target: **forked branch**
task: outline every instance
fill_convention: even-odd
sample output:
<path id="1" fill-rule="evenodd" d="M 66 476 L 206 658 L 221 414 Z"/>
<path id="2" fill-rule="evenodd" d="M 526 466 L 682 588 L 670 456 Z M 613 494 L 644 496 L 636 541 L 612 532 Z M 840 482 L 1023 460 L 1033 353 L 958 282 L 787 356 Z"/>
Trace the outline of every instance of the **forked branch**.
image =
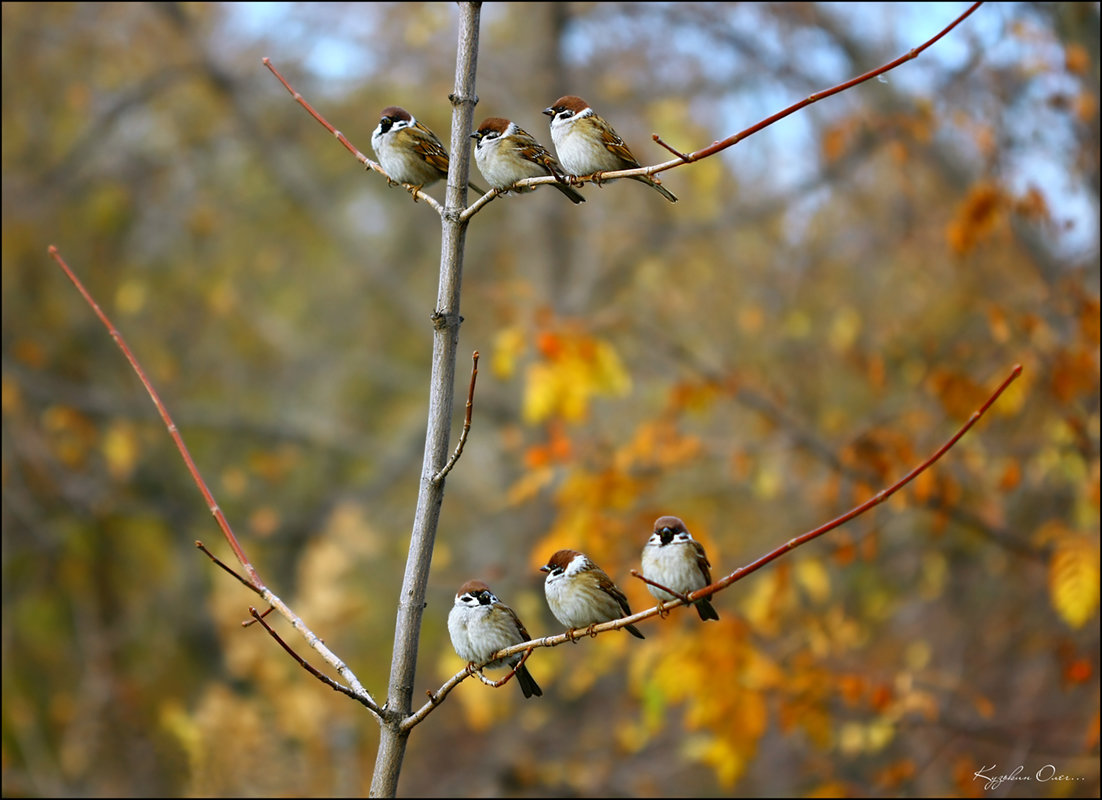
<path id="1" fill-rule="evenodd" d="M 236 557 L 246 573 L 246 577 L 239 576 L 219 561 L 215 562 L 246 584 L 291 623 L 315 650 L 347 680 L 350 686 L 349 693 L 377 713 L 382 713 L 376 702 L 342 660 L 329 650 L 322 642 L 282 600 L 268 589 L 243 551 L 228 522 L 202 477 L 178 429 L 147 375 L 121 334 L 62 257 L 55 246 L 50 245 L 47 252 L 65 273 L 100 320 L 120 348 L 154 403 L 191 475 Z M 197 543 L 205 553 L 207 548 Z M 302 664 L 302 659 L 295 656 Z"/>

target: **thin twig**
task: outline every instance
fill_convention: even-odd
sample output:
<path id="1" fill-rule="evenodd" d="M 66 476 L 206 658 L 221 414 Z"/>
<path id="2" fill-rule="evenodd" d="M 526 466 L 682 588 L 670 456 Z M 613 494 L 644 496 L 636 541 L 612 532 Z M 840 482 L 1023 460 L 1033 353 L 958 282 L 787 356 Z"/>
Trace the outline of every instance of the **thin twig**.
<path id="1" fill-rule="evenodd" d="M 629 616 L 592 626 L 585 630 L 587 634 L 594 637 L 608 631 L 617 630 L 652 617 L 664 615 L 669 609 L 715 594 L 794 549 L 849 521 L 882 503 L 933 465 L 961 439 L 990 408 L 1021 373 L 1022 367 L 1018 363 L 989 397 L 953 435 L 931 455 L 900 479 L 865 502 L 822 526 L 796 537 L 745 567 L 741 567 L 720 580 L 675 600 Z M 491 655 L 490 660 L 495 661 L 542 647 L 554 647 L 579 638 L 573 630 L 561 634 L 536 639 L 511 646 Z M 448 693 L 470 674 L 466 669 L 451 678 L 435 693 L 428 692 L 431 701 L 405 720 L 402 727 L 404 731 L 422 721 Z"/>
<path id="2" fill-rule="evenodd" d="M 381 715 L 381 709 L 344 662 L 328 649 L 324 644 L 287 605 L 264 584 L 241 548 L 225 517 L 202 478 L 172 418 L 137 359 L 127 345 L 121 334 L 64 260 L 55 246 L 50 245 L 47 251 L 66 274 L 101 321 L 122 351 L 149 394 L 168 429 L 191 475 L 216 519 L 231 548 L 248 575 L 246 582 L 272 607 L 279 611 L 319 654 L 345 677 L 354 692 L 371 708 Z M 199 547 L 206 552 L 206 547 Z"/>
<path id="3" fill-rule="evenodd" d="M 694 600 L 706 597 L 756 571 L 782 555 L 840 526 L 884 502 L 936 462 L 964 436 L 1022 372 L 1022 365 L 1016 364 L 1008 375 L 985 402 L 954 435 L 926 459 L 895 483 L 844 514 L 813 530 L 798 536 L 752 563 L 735 571 L 721 580 L 688 594 L 689 599 Z"/>
<path id="4" fill-rule="evenodd" d="M 652 176 L 658 173 L 701 160 L 722 151 L 803 108 L 877 77 L 913 59 L 946 35 L 980 7 L 984 3 L 976 2 L 952 22 L 927 41 L 890 62 L 862 75 L 828 89 L 817 92 L 744 130 L 721 141 L 714 142 L 709 146 L 688 154 L 683 153 L 666 142 L 657 134 L 652 134 L 652 139 L 663 148 L 676 155 L 676 159 L 655 165 L 600 173 L 600 182 L 617 178 L 648 175 Z M 528 185 L 527 179 L 517 185 Z M 578 180 L 583 183 L 588 177 Z"/>
<path id="5" fill-rule="evenodd" d="M 229 523 L 200 474 L 195 463 L 167 409 L 138 361 L 115 326 L 67 264 L 55 246 L 49 245 L 48 253 L 62 269 L 106 328 L 123 353 L 151 398 L 179 451 L 187 468 L 235 555 L 243 567 L 253 588 L 260 592 L 265 589 L 265 585 L 244 553 L 230 527 Z"/>
<path id="6" fill-rule="evenodd" d="M 366 169 L 376 171 L 385 177 L 389 183 L 403 185 L 391 178 L 380 164 L 370 159 L 354 146 L 342 133 L 329 123 L 327 119 L 313 108 L 298 91 L 293 88 L 290 84 L 273 65 L 268 57 L 263 57 L 262 62 L 280 82 L 292 96 L 313 118 L 327 129 L 358 161 L 364 165 Z M 439 214 L 443 215 L 443 208 L 436 199 L 420 190 L 411 190 L 414 200 L 423 199 Z"/>
<path id="7" fill-rule="evenodd" d="M 947 34 L 981 6 L 983 2 L 976 2 L 951 23 L 930 39 L 907 53 L 884 65 L 862 75 L 828 89 L 817 92 L 748 128 L 732 136 L 686 156 L 679 153 L 679 159 L 644 170 L 645 174 L 650 174 L 703 159 L 736 144 L 744 139 L 805 107 L 877 77 L 915 58 Z M 655 134 L 654 140 L 667 149 L 678 153 Z"/>
<path id="8" fill-rule="evenodd" d="M 676 597 L 686 604 L 689 602 L 687 595 L 683 593 L 674 590 L 666 586 L 648 578 L 635 569 L 631 569 L 630 574 L 647 584 L 660 589 Z"/>
<path id="9" fill-rule="evenodd" d="M 293 650 L 264 619 L 265 615 L 258 612 L 255 607 L 250 607 L 249 611 L 252 616 L 299 665 L 320 681 L 337 691 L 350 697 L 370 708 L 374 705 L 369 698 L 358 694 L 350 688 L 343 685 L 318 670 L 306 661 Z"/>
<path id="10" fill-rule="evenodd" d="M 232 576 L 246 587 L 258 594 L 262 594 L 261 590 L 250 583 L 247 579 L 240 575 L 211 552 L 206 547 L 201 541 L 197 540 L 195 543 L 196 547 L 209 557 L 214 563 Z"/>
<path id="11" fill-rule="evenodd" d="M 475 350 L 472 356 L 473 361 L 467 400 L 464 425 L 455 450 L 449 460 L 440 471 L 435 474 L 432 479 L 435 483 L 441 481 L 452 469 L 462 454 L 471 425 L 472 418 L 473 400 L 478 369 L 479 352 Z"/>
<path id="12" fill-rule="evenodd" d="M 493 688 L 499 688 L 505 685 L 518 671 L 532 653 L 532 649 L 527 649 L 517 663 L 513 665 L 507 674 L 499 680 L 495 681 L 485 676 L 483 672 L 484 667 L 478 667 L 473 670 L 474 674 L 479 678 L 482 683 Z"/>
<path id="13" fill-rule="evenodd" d="M 689 595 L 672 590 L 669 586 L 664 586 L 656 581 L 652 581 L 637 570 L 631 570 L 631 574 L 638 578 L 641 581 L 654 587 L 659 588 L 664 592 L 668 592 L 679 599 L 683 603 L 689 603 Z"/>
<path id="14" fill-rule="evenodd" d="M 678 157 L 683 162 L 688 163 L 691 161 L 691 157 L 679 151 L 667 143 L 657 134 L 652 134 L 652 139 L 662 147 Z"/>

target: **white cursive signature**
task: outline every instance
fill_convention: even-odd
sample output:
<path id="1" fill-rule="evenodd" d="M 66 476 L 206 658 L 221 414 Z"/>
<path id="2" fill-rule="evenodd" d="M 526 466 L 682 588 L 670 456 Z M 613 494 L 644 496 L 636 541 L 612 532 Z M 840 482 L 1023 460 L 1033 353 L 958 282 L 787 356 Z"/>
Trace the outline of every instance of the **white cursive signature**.
<path id="1" fill-rule="evenodd" d="M 993 774 L 998 768 L 997 764 L 982 768 L 974 773 L 974 778 L 985 781 L 985 790 L 996 789 L 1005 782 L 1023 781 L 1027 782 L 1035 780 L 1039 782 L 1060 781 L 1072 781 L 1083 780 L 1083 777 L 1076 777 L 1058 773 L 1055 767 L 1050 764 L 1046 764 L 1033 775 L 1024 775 L 1024 766 L 1020 765 L 1010 772 L 999 775 Z"/>

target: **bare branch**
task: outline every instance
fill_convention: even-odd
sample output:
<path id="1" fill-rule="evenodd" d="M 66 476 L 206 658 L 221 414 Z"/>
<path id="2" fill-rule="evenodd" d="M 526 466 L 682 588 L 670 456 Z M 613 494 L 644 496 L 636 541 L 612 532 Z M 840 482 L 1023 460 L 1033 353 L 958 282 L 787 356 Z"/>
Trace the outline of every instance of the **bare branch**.
<path id="1" fill-rule="evenodd" d="M 926 42 L 894 60 L 865 74 L 833 87 L 813 94 L 752 126 L 726 139 L 686 156 L 673 149 L 655 134 L 654 140 L 663 146 L 678 154 L 679 158 L 653 167 L 645 168 L 641 172 L 629 171 L 605 174 L 609 177 L 632 174 L 652 174 L 706 158 L 736 144 L 744 139 L 805 107 L 886 73 L 900 65 L 916 58 L 924 51 L 946 35 L 981 6 L 983 2 L 976 2 L 955 20 Z"/>
<path id="2" fill-rule="evenodd" d="M 580 184 L 589 181 L 600 183 L 611 179 L 639 176 L 649 176 L 702 160 L 732 146 L 803 108 L 877 77 L 915 58 L 946 35 L 980 7 L 983 2 L 976 2 L 957 18 L 938 33 L 922 44 L 890 62 L 853 79 L 813 94 L 752 126 L 723 140 L 689 154 L 683 153 L 669 144 L 657 134 L 652 135 L 653 140 L 662 147 L 678 157 L 673 160 L 654 165 L 599 173 L 595 176 L 582 176 L 573 178 L 572 182 Z M 523 179 L 516 184 L 521 187 L 553 182 L 551 177 Z M 468 215 L 474 213 L 474 209 L 468 209 Z"/>
<path id="3" fill-rule="evenodd" d="M 232 576 L 246 587 L 258 594 L 262 593 L 260 589 L 227 565 L 207 549 L 202 542 L 197 540 L 195 543 L 196 547 L 209 557 L 214 563 Z"/>
<path id="4" fill-rule="evenodd" d="M 379 714 L 380 710 L 369 695 L 360 694 L 350 688 L 343 685 L 322 673 L 297 654 L 264 619 L 265 614 L 259 613 L 255 607 L 250 607 L 249 611 L 254 620 L 259 623 L 292 658 L 303 668 L 316 678 L 335 690 L 356 700 L 364 705 L 377 714 Z"/>
<path id="5" fill-rule="evenodd" d="M 273 74 L 288 91 L 296 101 L 317 121 L 324 127 L 369 170 L 373 170 L 384 176 L 390 184 L 400 184 L 388 175 L 381 165 L 370 159 L 354 146 L 342 133 L 329 123 L 327 119 L 313 108 L 298 91 L 293 88 L 290 84 L 273 65 L 268 57 L 263 57 L 262 62 Z M 443 207 L 434 198 L 420 190 L 411 190 L 414 200 L 422 199 L 439 214 L 443 215 Z"/>
<path id="6" fill-rule="evenodd" d="M 680 599 L 682 602 L 687 604 L 689 601 L 687 595 L 670 588 L 646 577 L 637 570 L 631 569 L 630 574 L 649 585 L 660 589 Z M 663 603 L 659 603 L 659 609 L 663 607 Z"/>
<path id="7" fill-rule="evenodd" d="M 378 710 L 377 704 L 344 662 L 328 649 L 324 644 L 283 601 L 266 587 L 242 549 L 231 529 L 228 522 L 202 477 L 167 409 L 138 361 L 117 329 L 64 260 L 55 246 L 50 245 L 47 251 L 66 274 L 107 329 L 141 381 L 166 425 L 188 469 L 235 555 L 247 574 L 247 580 L 242 578 L 216 559 L 217 563 L 255 591 L 272 607 L 279 611 L 323 658 L 342 674 L 356 692 L 368 701 L 367 705 Z M 200 549 L 213 558 L 203 545 L 197 543 Z"/>
<path id="8" fill-rule="evenodd" d="M 466 405 L 466 412 L 464 424 L 456 449 L 447 463 L 433 478 L 433 482 L 439 482 L 450 472 L 461 455 L 464 448 L 471 425 L 474 393 L 476 380 L 478 372 L 477 368 L 479 356 L 477 349 L 472 356 L 472 369 Z"/>
<path id="9" fill-rule="evenodd" d="M 198 487 L 209 509 L 217 521 L 231 548 L 248 575 L 248 581 L 258 591 L 264 590 L 264 584 L 240 546 L 228 522 L 200 474 L 176 426 L 144 370 L 118 330 L 64 260 L 55 246 L 49 245 L 48 253 L 62 269 L 106 328 L 121 350 L 150 396 L 179 451 L 193 480 Z"/>

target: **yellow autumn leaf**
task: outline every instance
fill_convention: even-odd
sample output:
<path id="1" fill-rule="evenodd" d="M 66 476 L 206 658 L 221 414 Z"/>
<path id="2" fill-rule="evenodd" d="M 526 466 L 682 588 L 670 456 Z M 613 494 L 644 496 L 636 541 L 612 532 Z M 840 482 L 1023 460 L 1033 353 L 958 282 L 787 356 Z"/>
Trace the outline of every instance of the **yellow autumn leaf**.
<path id="1" fill-rule="evenodd" d="M 528 369 L 522 411 L 524 422 L 531 424 L 537 423 L 551 416 L 559 402 L 558 398 L 559 386 L 555 373 L 555 368 L 548 364 L 537 363 L 532 365 Z"/>
<path id="2" fill-rule="evenodd" d="M 821 561 L 814 559 L 804 559 L 796 562 L 794 573 L 797 582 L 809 597 L 817 604 L 822 604 L 829 598 L 831 591 L 830 574 Z"/>
<path id="3" fill-rule="evenodd" d="M 614 396 L 623 396 L 631 391 L 631 380 L 614 348 L 609 343 L 599 340 L 595 340 L 596 347 L 593 370 L 596 388 L 599 393 Z"/>
<path id="4" fill-rule="evenodd" d="M 862 318 L 859 312 L 851 306 L 844 306 L 837 310 L 830 324 L 827 338 L 832 350 L 837 353 L 844 353 L 849 352 L 860 333 L 862 326 Z"/>
<path id="5" fill-rule="evenodd" d="M 686 755 L 707 765 L 713 769 L 720 784 L 727 789 L 733 788 L 745 771 L 752 753 L 745 753 L 729 741 L 723 739 L 696 737 L 686 746 Z"/>
<path id="6" fill-rule="evenodd" d="M 1093 616 L 1098 608 L 1100 587 L 1099 556 L 1097 545 L 1085 536 L 1069 532 L 1057 539 L 1049 568 L 1049 588 L 1053 607 L 1064 621 L 1072 628 L 1078 629 Z"/>
<path id="7" fill-rule="evenodd" d="M 495 376 L 504 380 L 510 378 L 515 373 L 517 360 L 523 355 L 527 348 L 527 339 L 523 330 L 515 326 L 502 329 L 494 338 L 491 362 L 491 368 Z"/>
<path id="8" fill-rule="evenodd" d="M 725 786 L 733 786 L 751 762 L 768 725 L 769 711 L 767 698 L 777 689 L 779 674 L 775 666 L 754 648 L 745 623 L 727 617 L 703 633 L 697 626 L 671 629 L 659 626 L 653 635 L 660 640 L 661 648 L 633 651 L 629 674 L 631 684 L 644 701 L 643 716 L 635 731 L 638 736 L 651 736 L 667 727 L 660 724 L 670 708 L 681 707 L 684 726 L 690 733 L 682 738 L 682 755 L 708 766 Z M 717 673 L 727 677 L 719 685 L 712 680 Z M 707 691 L 699 691 L 705 685 L 711 686 Z"/>
<path id="9" fill-rule="evenodd" d="M 508 490 L 506 496 L 506 504 L 510 506 L 518 505 L 534 498 L 545 487 L 550 484 L 554 477 L 556 471 L 551 467 L 543 467 L 525 472 Z"/>
<path id="10" fill-rule="evenodd" d="M 135 426 L 127 421 L 115 421 L 109 427 L 102 438 L 101 447 L 108 472 L 112 477 L 121 482 L 129 479 L 137 462 L 140 450 Z"/>
<path id="11" fill-rule="evenodd" d="M 622 396 L 630 392 L 631 381 L 618 356 L 610 344 L 584 334 L 564 333 L 542 337 L 545 343 L 540 349 L 542 360 L 528 366 L 522 412 L 525 420 L 531 425 L 556 416 L 570 422 L 586 418 L 590 403 L 595 396 Z"/>

